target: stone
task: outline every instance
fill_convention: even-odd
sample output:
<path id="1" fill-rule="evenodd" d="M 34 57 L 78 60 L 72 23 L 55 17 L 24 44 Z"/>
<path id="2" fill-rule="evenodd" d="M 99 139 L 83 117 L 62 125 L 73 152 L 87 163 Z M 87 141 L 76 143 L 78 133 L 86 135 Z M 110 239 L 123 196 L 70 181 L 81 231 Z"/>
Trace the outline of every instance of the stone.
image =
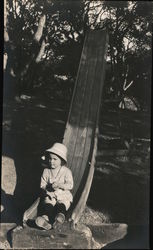
<path id="1" fill-rule="evenodd" d="M 1 181 L 2 179 L 2 183 L 1 187 L 4 192 L 5 193 L 11 195 L 15 194 L 14 193 L 15 188 L 17 180 L 15 165 L 14 160 L 11 158 L 6 156 L 2 156 L 2 176 Z M 3 200 L 2 201 L 3 203 Z"/>
<path id="2" fill-rule="evenodd" d="M 0 249 L 6 249 L 10 248 L 11 241 L 10 232 L 12 229 L 16 227 L 16 224 L 14 223 L 0 223 Z"/>
<path id="3" fill-rule="evenodd" d="M 90 229 L 92 233 L 92 238 L 93 236 L 94 242 L 95 242 L 101 246 L 100 248 L 108 244 L 109 243 L 113 242 L 120 239 L 124 238 L 127 233 L 127 228 L 128 228 L 127 224 L 121 223 L 103 223 L 105 224 L 97 225 L 89 225 L 88 223 L 88 226 Z"/>
<path id="4" fill-rule="evenodd" d="M 12 233 L 12 247 L 16 249 L 16 248 L 21 249 L 21 248 L 32 249 L 32 248 L 37 249 L 91 249 L 92 239 L 89 228 L 85 230 L 85 227 L 81 228 L 73 229 L 70 224 L 69 222 L 65 222 L 61 227 L 57 229 L 53 229 L 46 231 L 35 228 L 26 227 L 20 230 L 14 230 Z"/>

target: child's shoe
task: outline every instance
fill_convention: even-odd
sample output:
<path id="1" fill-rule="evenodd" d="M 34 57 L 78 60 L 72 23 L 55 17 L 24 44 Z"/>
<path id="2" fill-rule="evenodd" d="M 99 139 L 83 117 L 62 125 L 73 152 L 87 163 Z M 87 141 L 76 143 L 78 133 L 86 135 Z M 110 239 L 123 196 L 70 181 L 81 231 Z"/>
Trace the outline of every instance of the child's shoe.
<path id="1" fill-rule="evenodd" d="M 46 230 L 50 230 L 52 227 L 52 225 L 46 220 L 47 219 L 43 217 L 45 216 L 40 216 L 36 218 L 35 222 L 37 226 L 41 228 Z"/>
<path id="2" fill-rule="evenodd" d="M 65 215 L 62 213 L 58 213 L 55 219 L 55 221 L 53 225 L 54 230 L 55 229 L 59 226 L 64 223 L 65 219 Z"/>

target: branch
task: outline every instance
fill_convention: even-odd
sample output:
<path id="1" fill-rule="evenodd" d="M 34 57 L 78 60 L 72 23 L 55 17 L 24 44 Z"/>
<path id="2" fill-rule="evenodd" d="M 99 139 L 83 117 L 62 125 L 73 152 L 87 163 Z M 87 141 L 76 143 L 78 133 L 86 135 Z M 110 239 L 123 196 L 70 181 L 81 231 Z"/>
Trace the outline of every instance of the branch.
<path id="1" fill-rule="evenodd" d="M 7 21 L 8 23 L 7 16 L 7 11 L 6 0 L 4 0 L 4 42 L 8 42 L 9 41 L 9 37 L 7 29 Z"/>
<path id="2" fill-rule="evenodd" d="M 44 16 L 41 16 L 39 22 L 37 30 L 34 36 L 34 42 L 35 40 L 38 44 L 41 38 L 43 33 L 43 29 L 46 21 L 46 15 L 42 15 Z M 26 65 L 24 69 L 21 73 L 21 78 L 22 80 L 24 76 L 27 72 L 29 68 L 29 67 L 34 59 L 35 56 L 37 56 L 33 53 L 31 57 L 31 59 Z M 38 55 L 36 59 L 36 62 L 39 61 L 40 57 L 42 54 L 44 50 L 44 43 L 42 42 L 40 50 Z"/>
<path id="3" fill-rule="evenodd" d="M 125 75 L 125 80 L 123 86 L 123 90 L 126 91 L 133 83 L 133 79 L 126 87 L 127 82 L 127 78 L 129 70 L 129 66 L 127 64 L 127 71 Z"/>
<path id="4" fill-rule="evenodd" d="M 7 15 L 7 11 L 6 0 L 4 0 L 4 45 L 5 47 L 7 42 L 8 44 L 9 40 L 9 36 L 7 28 L 7 21 L 8 23 Z M 8 52 L 5 52 L 3 58 L 3 70 L 5 71 L 7 67 L 8 57 Z"/>
<path id="5" fill-rule="evenodd" d="M 34 40 L 37 42 L 39 42 L 41 38 L 43 33 L 43 29 L 45 25 L 46 19 L 46 15 L 44 15 L 40 18 L 37 30 L 34 36 Z"/>
<path id="6" fill-rule="evenodd" d="M 7 53 L 4 53 L 3 60 L 3 66 L 4 72 L 6 69 L 7 65 L 8 57 Z"/>
<path id="7" fill-rule="evenodd" d="M 35 63 L 39 63 L 40 62 L 45 50 L 46 45 L 45 40 L 43 40 L 41 46 L 40 50 L 37 56 L 35 61 L 37 62 Z"/>
<path id="8" fill-rule="evenodd" d="M 126 87 L 126 81 L 124 82 L 123 89 L 125 92 L 133 83 L 133 79 Z"/>

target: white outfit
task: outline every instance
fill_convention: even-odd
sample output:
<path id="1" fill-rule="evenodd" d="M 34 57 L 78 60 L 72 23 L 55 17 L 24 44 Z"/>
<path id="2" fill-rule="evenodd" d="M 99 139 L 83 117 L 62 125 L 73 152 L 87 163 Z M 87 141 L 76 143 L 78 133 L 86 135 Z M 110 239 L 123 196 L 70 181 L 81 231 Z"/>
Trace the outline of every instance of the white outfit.
<path id="1" fill-rule="evenodd" d="M 49 202 L 49 198 L 47 202 L 47 203 L 51 203 L 52 205 L 56 205 L 55 200 L 56 198 L 56 202 L 65 204 L 66 209 L 67 211 L 70 206 L 71 202 L 73 201 L 73 197 L 71 192 L 70 191 L 73 187 L 73 179 L 71 170 L 65 166 L 61 166 L 56 176 L 56 178 L 53 174 L 52 169 L 47 169 L 49 168 L 44 169 L 43 173 L 41 177 L 41 182 L 40 187 L 45 190 L 47 185 L 48 184 L 52 184 L 55 182 L 59 183 L 63 185 L 63 189 L 59 188 L 54 191 L 53 194 L 54 197 L 50 200 L 52 202 Z"/>

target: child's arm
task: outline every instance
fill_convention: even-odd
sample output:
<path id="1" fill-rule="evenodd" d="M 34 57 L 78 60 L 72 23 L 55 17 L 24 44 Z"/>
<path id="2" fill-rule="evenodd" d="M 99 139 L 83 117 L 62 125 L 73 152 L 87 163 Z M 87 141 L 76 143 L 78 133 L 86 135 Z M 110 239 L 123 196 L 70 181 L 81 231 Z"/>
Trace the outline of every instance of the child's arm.
<path id="1" fill-rule="evenodd" d="M 45 168 L 41 177 L 40 188 L 40 196 L 42 197 L 46 196 L 46 188 L 48 180 L 48 174 L 46 169 Z"/>
<path id="2" fill-rule="evenodd" d="M 48 173 L 47 169 L 44 169 L 43 173 L 41 177 L 40 188 L 41 188 L 45 190 L 48 183 Z"/>

